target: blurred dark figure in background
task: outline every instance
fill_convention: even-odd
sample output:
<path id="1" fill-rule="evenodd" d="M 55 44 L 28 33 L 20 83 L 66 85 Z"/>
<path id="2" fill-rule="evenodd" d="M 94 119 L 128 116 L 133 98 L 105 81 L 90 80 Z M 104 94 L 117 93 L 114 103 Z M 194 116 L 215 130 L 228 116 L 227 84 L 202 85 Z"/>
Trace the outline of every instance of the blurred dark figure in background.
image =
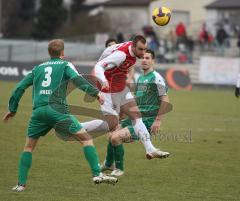
<path id="1" fill-rule="evenodd" d="M 120 31 L 117 35 L 117 43 L 123 43 L 124 41 L 124 37 L 122 33 Z"/>
<path id="2" fill-rule="evenodd" d="M 235 89 L 235 95 L 238 99 L 240 95 L 240 72 L 237 76 L 237 81 Z"/>
<path id="3" fill-rule="evenodd" d="M 206 25 L 207 24 L 203 23 L 202 28 L 199 34 L 199 40 L 201 47 L 202 50 L 209 50 L 212 45 L 213 40 L 213 36 L 211 35 L 207 29 Z"/>
<path id="4" fill-rule="evenodd" d="M 110 38 L 106 40 L 105 45 L 106 48 L 112 45 L 117 44 L 117 40 L 113 38 Z"/>
<path id="5" fill-rule="evenodd" d="M 228 35 L 224 29 L 222 25 L 220 25 L 217 31 L 216 37 L 216 41 L 217 53 L 219 56 L 224 56 L 225 44 L 226 41 L 228 37 Z"/>
<path id="6" fill-rule="evenodd" d="M 157 35 L 153 29 L 154 28 L 150 26 L 147 26 L 143 27 L 143 32 L 146 37 L 147 42 L 148 44 L 148 48 L 155 52 L 155 51 L 157 52 L 159 47 L 159 43 Z"/>
<path id="7" fill-rule="evenodd" d="M 187 39 L 187 45 L 186 43 L 187 49 L 187 53 L 188 61 L 189 63 L 193 63 L 193 56 L 194 46 L 195 46 L 193 38 L 190 36 L 188 36 Z"/>
<path id="8" fill-rule="evenodd" d="M 240 55 L 240 30 L 239 30 L 237 35 L 238 39 L 237 42 L 237 46 L 239 49 L 239 57 Z"/>

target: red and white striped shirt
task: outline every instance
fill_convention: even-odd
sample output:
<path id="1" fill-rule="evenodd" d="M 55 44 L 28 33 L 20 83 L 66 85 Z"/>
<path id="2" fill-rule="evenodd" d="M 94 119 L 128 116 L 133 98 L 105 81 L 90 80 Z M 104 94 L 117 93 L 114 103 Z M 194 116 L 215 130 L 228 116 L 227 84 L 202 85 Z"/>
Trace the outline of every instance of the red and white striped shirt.
<path id="1" fill-rule="evenodd" d="M 136 63 L 136 57 L 132 51 L 131 49 L 132 45 L 131 41 L 123 43 L 114 45 L 113 45 L 104 50 L 99 60 L 95 66 L 94 71 L 95 76 L 102 81 L 105 82 L 107 81 L 109 84 L 109 89 L 108 91 L 104 91 L 102 92 L 111 93 L 115 93 L 124 90 L 124 89 L 126 85 L 126 81 L 128 72 L 132 66 Z"/>

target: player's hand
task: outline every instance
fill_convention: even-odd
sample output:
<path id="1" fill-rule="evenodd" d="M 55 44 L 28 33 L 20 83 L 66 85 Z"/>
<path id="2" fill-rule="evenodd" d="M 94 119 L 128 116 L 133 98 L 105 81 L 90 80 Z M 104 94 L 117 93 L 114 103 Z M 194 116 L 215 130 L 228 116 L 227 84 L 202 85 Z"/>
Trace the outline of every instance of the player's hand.
<path id="1" fill-rule="evenodd" d="M 240 95 L 240 88 L 236 87 L 235 90 L 235 95 L 238 99 Z"/>
<path id="2" fill-rule="evenodd" d="M 97 94 L 97 99 L 102 106 L 104 103 L 104 98 L 101 92 L 99 92 L 98 96 Z"/>
<path id="3" fill-rule="evenodd" d="M 2 122 L 7 123 L 8 120 L 14 117 L 16 113 L 15 112 L 11 112 L 9 111 L 4 115 L 3 120 L 4 121 Z"/>
<path id="4" fill-rule="evenodd" d="M 109 85 L 108 81 L 106 81 L 102 83 L 102 87 L 101 90 L 109 90 Z"/>
<path id="5" fill-rule="evenodd" d="M 151 134 L 152 134 L 156 135 L 159 131 L 160 130 L 161 122 L 160 120 L 155 120 L 151 127 Z"/>

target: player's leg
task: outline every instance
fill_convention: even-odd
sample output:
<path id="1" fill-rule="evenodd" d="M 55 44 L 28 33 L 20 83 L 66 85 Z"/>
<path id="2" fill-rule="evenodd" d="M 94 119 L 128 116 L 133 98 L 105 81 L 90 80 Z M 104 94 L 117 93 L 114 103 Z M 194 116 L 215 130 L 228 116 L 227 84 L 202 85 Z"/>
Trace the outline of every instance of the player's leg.
<path id="1" fill-rule="evenodd" d="M 24 149 L 20 156 L 18 168 L 18 183 L 12 190 L 19 192 L 24 191 L 26 186 L 28 174 L 32 164 L 32 153 L 37 143 L 38 139 L 31 138 L 27 137 L 26 139 L 26 143 L 25 144 Z"/>
<path id="2" fill-rule="evenodd" d="M 137 134 L 140 140 L 143 144 L 147 153 L 156 150 L 156 149 L 152 144 L 150 139 L 150 135 L 147 129 L 142 120 L 141 114 L 136 103 L 136 102 L 129 89 L 126 87 L 122 93 L 121 105 L 120 108 L 121 112 L 129 117 L 132 121 L 132 125 L 136 134 Z"/>
<path id="3" fill-rule="evenodd" d="M 117 179 L 113 177 L 108 177 L 102 174 L 100 170 L 99 159 L 95 147 L 93 143 L 93 139 L 91 135 L 89 135 L 79 122 L 74 116 L 69 114 L 64 114 L 66 115 L 62 115 L 57 119 L 57 123 L 54 127 L 59 136 L 60 135 L 64 136 L 65 140 L 68 137 L 72 139 L 73 138 L 79 141 L 83 146 L 83 151 L 86 159 L 90 167 L 93 177 L 93 181 L 96 183 L 100 183 L 105 182 L 115 184 L 117 181 Z"/>
<path id="4" fill-rule="evenodd" d="M 91 133 L 92 132 L 107 132 L 109 131 L 109 127 L 107 122 L 103 120 L 99 119 L 95 119 L 90 121 L 85 122 L 81 122 L 81 123 L 83 127 L 86 131 Z"/>
<path id="5" fill-rule="evenodd" d="M 85 157 L 88 162 L 92 172 L 93 178 L 94 183 L 97 184 L 104 182 L 112 184 L 114 184 L 118 181 L 117 178 L 113 177 L 107 176 L 101 173 L 99 162 L 99 158 L 95 147 L 91 136 L 86 132 L 84 128 L 82 128 L 76 133 L 74 133 L 74 136 L 80 141 L 83 146 L 83 149 Z"/>
<path id="6" fill-rule="evenodd" d="M 33 111 L 32 114 L 28 127 L 28 133 L 26 138 L 26 142 L 23 151 L 20 156 L 18 170 L 18 185 L 13 188 L 12 190 L 19 192 L 25 190 L 27 179 L 29 172 L 30 169 L 32 165 L 32 153 L 34 150 L 37 144 L 39 137 L 42 136 L 46 135 L 51 128 L 50 126 L 41 120 L 41 113 L 43 113 L 44 108 L 42 107 L 43 108 L 38 108 Z"/>
<path id="7" fill-rule="evenodd" d="M 125 113 L 125 114 L 129 116 L 133 123 L 132 124 L 135 132 L 138 136 L 145 148 L 146 154 L 147 159 L 160 158 L 164 158 L 169 156 L 170 155 L 168 152 L 164 152 L 157 148 L 155 148 L 151 141 L 151 137 L 149 132 L 146 126 L 143 122 L 141 116 L 141 114 L 139 110 L 135 101 L 131 101 L 122 106 L 121 107 L 121 111 Z"/>
<path id="8" fill-rule="evenodd" d="M 111 170 L 115 168 L 114 160 L 115 161 L 114 155 L 114 151 L 113 146 L 111 141 L 109 139 L 108 143 L 107 148 L 106 158 L 104 162 L 101 167 L 102 172 L 103 171 L 107 169 Z M 118 116 L 114 115 L 105 115 L 105 119 L 109 126 L 110 130 L 110 131 L 114 131 L 118 129 L 119 123 L 119 121 Z"/>
<path id="9" fill-rule="evenodd" d="M 83 146 L 83 150 L 85 157 L 88 162 L 91 169 L 91 170 L 93 177 L 99 175 L 101 171 L 100 172 L 99 162 L 98 153 L 97 155 L 96 149 L 93 143 L 92 137 L 88 134 L 86 132 L 84 128 L 80 128 L 80 130 L 75 133 L 74 134 L 74 135 L 77 139 Z"/>
<path id="10" fill-rule="evenodd" d="M 83 123 L 83 127 L 87 129 L 88 133 L 89 131 L 92 132 L 95 127 L 95 131 L 99 131 L 99 127 L 101 129 L 105 129 L 105 133 L 107 131 L 106 128 L 108 128 L 108 131 L 113 131 L 117 129 L 118 127 L 119 122 L 118 115 L 120 108 L 117 92 L 116 94 L 107 93 L 103 93 L 105 102 L 102 106 L 101 104 L 101 110 L 104 116 L 104 121 L 98 120 L 94 120 L 91 122 L 87 122 Z M 101 170 L 103 171 L 108 170 L 112 170 L 114 167 L 114 152 L 113 147 L 110 141 L 109 141 L 107 146 L 107 150 L 106 159 L 101 166 Z M 96 124 L 100 125 L 101 126 L 96 126 Z M 95 125 L 93 124 L 96 123 Z"/>
<path id="11" fill-rule="evenodd" d="M 167 158 L 170 154 L 169 152 L 163 151 L 158 148 L 158 150 L 157 148 L 154 152 L 150 152 L 146 154 L 146 156 L 148 159 L 159 158 Z M 155 117 L 149 117 L 147 118 L 143 118 L 143 122 L 148 130 L 149 131 L 150 131 L 153 124 L 155 120 Z"/>
<path id="12" fill-rule="evenodd" d="M 100 171 L 98 157 L 95 147 L 94 147 L 92 138 L 86 131 L 82 126 L 81 124 L 73 115 L 67 114 L 59 115 L 59 114 L 55 116 L 56 122 L 54 126 L 57 136 L 58 136 L 62 139 L 67 140 L 74 139 L 82 143 L 85 157 L 88 162 L 92 172 L 93 176 L 98 175 L 99 175 Z"/>
<path id="13" fill-rule="evenodd" d="M 116 110 L 120 110 L 116 107 L 121 107 L 116 104 L 115 103 L 115 96 L 109 93 L 102 93 L 105 101 L 103 105 L 101 105 L 101 110 L 104 116 L 104 120 L 100 120 L 100 119 L 90 121 L 81 123 L 83 127 L 88 132 L 92 135 L 98 135 L 100 134 L 95 132 L 104 132 L 113 131 L 117 129 L 119 121 L 118 118 L 118 111 Z M 106 159 L 101 166 L 101 171 L 110 170 L 115 167 L 114 166 L 114 157 L 112 145 L 110 141 L 109 141 L 107 146 L 107 150 Z"/>
<path id="14" fill-rule="evenodd" d="M 110 129 L 113 130 L 115 130 L 118 124 L 118 120 L 117 116 L 113 115 L 106 115 L 105 117 L 105 121 L 103 120 L 98 119 L 86 122 L 81 123 L 84 129 L 88 132 L 93 136 L 96 135 L 96 132 L 103 132 L 105 133 L 110 131 Z M 106 159 L 102 165 L 101 166 L 101 170 L 104 171 L 109 170 L 113 170 L 114 168 L 114 152 L 113 147 L 110 141 L 109 141 L 107 146 L 107 150 Z"/>
<path id="15" fill-rule="evenodd" d="M 102 94 L 104 98 L 104 103 L 105 104 L 101 105 L 101 110 L 103 114 L 103 118 L 106 123 L 99 122 L 99 123 L 102 127 L 103 128 L 107 128 L 107 126 L 108 124 L 108 129 L 111 131 L 113 131 L 117 129 L 119 122 L 118 116 L 120 109 L 120 105 L 117 103 L 119 102 L 117 92 L 116 94 L 106 93 L 102 93 Z M 107 122 L 107 125 L 106 124 Z"/>
<path id="16" fill-rule="evenodd" d="M 124 173 L 124 150 L 123 143 L 125 142 L 129 142 L 131 138 L 131 135 L 127 127 L 112 132 L 109 137 L 110 139 L 109 141 L 111 142 L 113 150 L 115 162 L 115 170 L 112 171 L 111 175 L 114 176 L 122 176 Z"/>
<path id="17" fill-rule="evenodd" d="M 121 106 L 121 111 L 125 114 L 132 120 L 134 129 L 136 134 L 138 135 L 140 140 L 143 144 L 147 153 L 155 151 L 156 149 L 151 142 L 151 139 L 150 134 L 147 129 L 142 120 L 140 111 L 139 110 L 135 101 L 131 101 Z"/>

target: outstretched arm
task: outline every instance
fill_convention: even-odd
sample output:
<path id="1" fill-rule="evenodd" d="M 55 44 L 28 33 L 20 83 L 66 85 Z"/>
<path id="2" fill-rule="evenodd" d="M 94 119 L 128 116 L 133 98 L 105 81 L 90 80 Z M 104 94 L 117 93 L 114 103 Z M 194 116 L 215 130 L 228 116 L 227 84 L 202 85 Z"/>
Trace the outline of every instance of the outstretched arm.
<path id="1" fill-rule="evenodd" d="M 69 78 L 76 87 L 82 90 L 88 94 L 92 96 L 97 98 L 99 100 L 100 104 L 104 104 L 103 103 L 102 97 L 99 90 L 90 83 L 78 73 L 74 66 L 73 66 L 70 62 L 66 68 L 66 73 Z"/>
<path id="2" fill-rule="evenodd" d="M 12 95 L 9 100 L 8 110 L 10 110 L 4 115 L 3 120 L 5 122 L 6 122 L 11 118 L 14 116 L 17 111 L 18 107 L 18 104 L 22 96 L 27 88 L 33 84 L 33 75 L 31 71 L 24 79 L 23 79 L 18 83 L 12 94 Z"/>
<path id="3" fill-rule="evenodd" d="M 163 116 L 169 109 L 169 100 L 168 95 L 163 95 L 165 96 L 158 97 L 161 99 L 159 109 L 156 117 L 155 118 L 154 122 L 151 127 L 151 133 L 156 134 L 160 129 L 161 125 L 161 121 L 163 117 Z"/>
<path id="4" fill-rule="evenodd" d="M 109 87 L 108 82 L 105 76 L 104 72 L 113 68 L 117 67 L 122 63 L 123 63 L 126 58 L 126 54 L 120 51 L 115 51 L 108 56 L 97 62 L 97 63 L 94 68 L 94 73 L 96 77 L 102 81 L 102 89 L 108 89 Z"/>
<path id="5" fill-rule="evenodd" d="M 157 94 L 160 99 L 160 103 L 158 112 L 154 122 L 152 126 L 151 127 L 151 133 L 156 134 L 160 129 L 161 125 L 161 121 L 163 117 L 163 115 L 169 111 L 169 99 L 167 93 L 168 89 L 166 85 L 165 80 L 158 74 L 156 74 L 156 79 L 155 77 L 154 83 L 156 84 L 157 90 Z"/>

